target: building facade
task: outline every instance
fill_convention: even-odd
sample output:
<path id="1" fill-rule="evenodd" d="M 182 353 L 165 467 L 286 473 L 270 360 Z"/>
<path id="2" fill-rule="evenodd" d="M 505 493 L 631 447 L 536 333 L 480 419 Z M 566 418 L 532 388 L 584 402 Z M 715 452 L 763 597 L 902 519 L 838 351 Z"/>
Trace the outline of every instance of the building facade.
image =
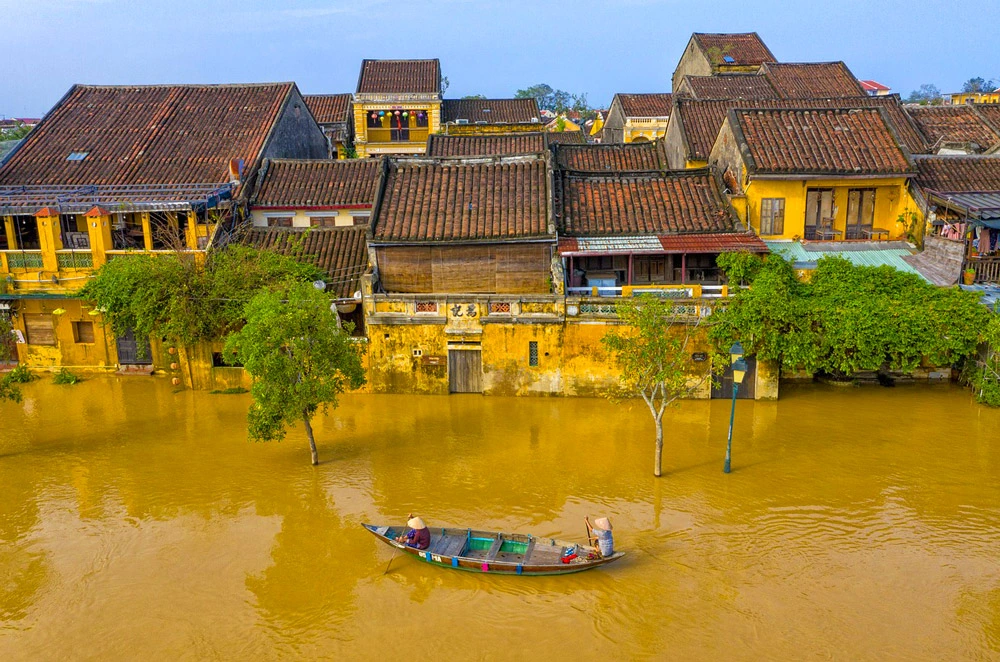
<path id="1" fill-rule="evenodd" d="M 441 73 L 439 60 L 366 60 L 362 64 L 354 100 L 354 142 L 357 155 L 361 158 L 384 155 L 424 154 L 429 134 L 439 133 L 441 126 Z"/>

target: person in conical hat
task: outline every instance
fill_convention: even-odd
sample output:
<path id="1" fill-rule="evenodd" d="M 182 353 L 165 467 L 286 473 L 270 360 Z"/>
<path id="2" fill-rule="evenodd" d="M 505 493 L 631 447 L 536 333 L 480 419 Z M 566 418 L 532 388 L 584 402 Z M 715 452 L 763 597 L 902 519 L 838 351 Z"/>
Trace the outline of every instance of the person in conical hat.
<path id="1" fill-rule="evenodd" d="M 430 542 L 430 532 L 421 518 L 410 514 L 408 517 L 407 525 L 410 529 L 407 533 L 396 538 L 396 542 L 404 542 L 407 546 L 422 550 L 428 549 Z"/>

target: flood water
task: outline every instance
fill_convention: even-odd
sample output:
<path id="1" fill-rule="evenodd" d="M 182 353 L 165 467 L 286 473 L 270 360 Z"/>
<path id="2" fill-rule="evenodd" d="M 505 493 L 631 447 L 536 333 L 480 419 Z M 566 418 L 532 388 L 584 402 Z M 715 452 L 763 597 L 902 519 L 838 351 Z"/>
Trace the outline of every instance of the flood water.
<path id="1" fill-rule="evenodd" d="M 950 385 L 846 389 L 816 385 L 783 387 L 781 402 L 737 404 L 732 474 L 722 473 L 729 402 L 688 402 L 668 413 L 663 478 L 652 477 L 652 423 L 644 406 L 622 406 L 595 399 L 447 397 L 353 395 L 315 425 L 322 464 L 313 468 L 301 429 L 279 444 L 247 443 L 243 421 L 249 396 L 178 392 L 164 379 L 96 377 L 73 387 L 38 381 L 25 387 L 25 402 L 0 406 L 0 660 L 369 658 L 406 657 L 414 645 L 426 659 L 841 659 L 1000 659 L 1000 412 L 976 406 L 966 391 Z M 584 540 L 584 516 L 610 516 L 624 559 L 606 568 L 562 577 L 497 577 L 438 568 L 398 555 L 383 575 L 393 551 L 361 528 L 361 522 L 400 522 L 412 510 L 433 525 L 482 528 Z"/>

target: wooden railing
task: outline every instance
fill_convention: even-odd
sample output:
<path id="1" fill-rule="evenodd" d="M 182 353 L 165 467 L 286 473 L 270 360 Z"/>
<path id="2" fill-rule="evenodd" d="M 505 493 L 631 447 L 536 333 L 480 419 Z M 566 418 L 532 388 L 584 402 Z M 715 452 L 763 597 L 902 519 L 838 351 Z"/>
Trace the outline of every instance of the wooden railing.
<path id="1" fill-rule="evenodd" d="M 975 283 L 1000 283 L 1000 257 L 976 257 L 968 259 L 967 268 L 975 269 Z"/>
<path id="2" fill-rule="evenodd" d="M 380 128 L 382 129 L 369 128 L 367 131 L 367 143 L 417 143 L 426 142 L 428 138 L 428 128 L 405 128 L 401 129 L 395 128 Z"/>

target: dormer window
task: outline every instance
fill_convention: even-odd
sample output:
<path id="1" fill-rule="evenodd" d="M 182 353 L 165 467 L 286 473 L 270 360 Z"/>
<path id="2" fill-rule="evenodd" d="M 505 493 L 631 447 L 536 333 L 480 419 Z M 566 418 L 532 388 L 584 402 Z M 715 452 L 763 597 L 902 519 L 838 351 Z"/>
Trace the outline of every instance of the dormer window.
<path id="1" fill-rule="evenodd" d="M 82 161 L 89 155 L 89 152 L 85 152 L 79 151 L 81 152 L 71 152 L 67 158 L 68 161 L 73 161 L 77 162 Z"/>

